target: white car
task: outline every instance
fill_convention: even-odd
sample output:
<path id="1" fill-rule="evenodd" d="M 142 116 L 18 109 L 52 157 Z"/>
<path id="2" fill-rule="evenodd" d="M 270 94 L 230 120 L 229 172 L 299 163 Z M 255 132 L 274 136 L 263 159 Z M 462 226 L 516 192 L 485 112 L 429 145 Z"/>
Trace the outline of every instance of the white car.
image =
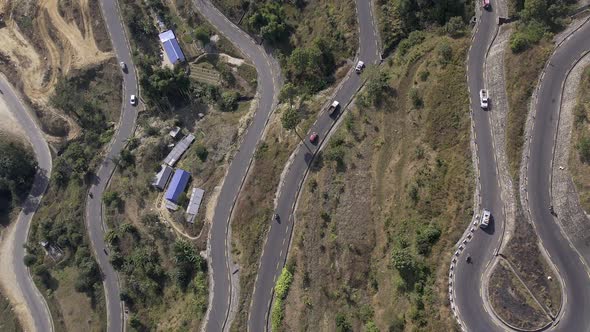
<path id="1" fill-rule="evenodd" d="M 358 61 L 357 66 L 356 64 L 355 70 L 357 73 L 361 73 L 363 69 L 365 66 L 364 62 L 362 61 Z"/>
<path id="2" fill-rule="evenodd" d="M 480 225 L 480 228 L 485 228 L 489 225 L 491 217 L 491 213 L 489 210 L 485 209 L 484 209 L 482 213 Z"/>
<path id="3" fill-rule="evenodd" d="M 131 95 L 130 98 L 130 104 L 134 106 L 137 104 L 137 99 L 136 95 Z"/>
<path id="4" fill-rule="evenodd" d="M 480 97 L 480 104 L 481 108 L 486 109 L 488 108 L 489 99 L 488 92 L 486 89 L 481 89 L 479 93 Z"/>
<path id="5" fill-rule="evenodd" d="M 120 66 L 123 72 L 126 72 L 127 71 L 127 67 L 125 63 L 124 62 L 120 62 Z"/>

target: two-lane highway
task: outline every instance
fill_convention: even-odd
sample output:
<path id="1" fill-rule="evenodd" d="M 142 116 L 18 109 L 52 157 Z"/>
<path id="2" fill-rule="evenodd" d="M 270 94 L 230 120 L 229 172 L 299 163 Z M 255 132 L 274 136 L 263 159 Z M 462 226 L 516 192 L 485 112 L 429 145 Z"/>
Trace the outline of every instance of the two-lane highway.
<path id="1" fill-rule="evenodd" d="M 321 145 L 313 145 L 306 141 L 307 148 L 300 144 L 296 151 L 291 165 L 285 176 L 277 203 L 276 212 L 281 218 L 281 222 L 272 222 L 262 254 L 248 319 L 248 330 L 252 332 L 265 331 L 270 324 L 268 317 L 275 283 L 285 263 L 290 243 L 294 220 L 294 207 L 300 187 L 303 183 L 314 154 Z M 358 58 L 369 65 L 379 64 L 380 60 L 377 31 L 371 8 L 370 0 L 356 0 L 359 29 L 359 43 L 360 47 Z M 356 93 L 364 83 L 359 75 L 351 73 L 340 86 L 334 97 L 344 107 L 338 112 L 343 113 L 345 106 L 349 104 Z M 309 132 L 319 133 L 320 141 L 330 132 L 335 122 L 323 109 Z"/>
<path id="2" fill-rule="evenodd" d="M 25 299 L 26 305 L 32 316 L 34 327 L 37 331 L 54 331 L 52 318 L 46 302 L 34 283 L 28 269 L 24 264 L 25 249 L 23 244 L 27 242 L 28 234 L 32 218 L 38 207 L 48 185 L 52 167 L 52 159 L 51 154 L 42 132 L 30 112 L 21 102 L 17 94 L 6 80 L 4 76 L 0 74 L 0 90 L 4 99 L 15 118 L 19 122 L 32 146 L 38 164 L 38 168 L 31 191 L 24 204 L 16 222 L 13 244 L 13 251 L 12 267 L 19 287 Z"/>
<path id="3" fill-rule="evenodd" d="M 207 315 L 205 330 L 213 332 L 226 331 L 230 326 L 229 317 L 232 298 L 236 295 L 230 280 L 230 272 L 231 249 L 227 238 L 230 227 L 229 223 L 235 202 L 251 163 L 257 144 L 261 138 L 270 115 L 276 104 L 281 82 L 280 69 L 275 60 L 259 45 L 249 36 L 229 20 L 207 0 L 193 0 L 197 9 L 213 26 L 241 50 L 243 54 L 253 62 L 258 74 L 258 108 L 244 136 L 243 140 L 230 165 L 223 184 L 215 209 L 209 236 L 209 261 L 211 270 L 210 274 L 212 298 Z"/>
<path id="4" fill-rule="evenodd" d="M 117 131 L 107 150 L 107 154 L 96 175 L 95 182 L 91 185 L 86 202 L 86 224 L 93 249 L 103 275 L 103 286 L 104 284 L 107 310 L 107 331 L 112 332 L 122 332 L 124 327 L 123 305 L 120 299 L 120 287 L 117 273 L 112 266 L 105 251 L 106 247 L 104 235 L 107 229 L 103 220 L 102 209 L 102 196 L 116 167 L 114 161 L 126 144 L 128 139 L 134 131 L 137 114 L 137 108 L 129 104 L 129 95 L 138 95 L 138 88 L 135 68 L 132 61 L 130 46 L 128 42 L 117 2 L 113 0 L 100 0 L 101 7 L 107 28 L 117 60 L 126 64 L 127 72 L 123 74 L 123 88 L 121 116 Z"/>

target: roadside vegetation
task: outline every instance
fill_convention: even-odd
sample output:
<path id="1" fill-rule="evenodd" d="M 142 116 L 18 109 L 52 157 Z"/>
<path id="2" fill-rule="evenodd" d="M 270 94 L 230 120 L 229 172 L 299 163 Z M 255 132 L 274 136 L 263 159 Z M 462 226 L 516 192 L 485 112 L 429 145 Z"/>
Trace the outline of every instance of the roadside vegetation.
<path id="1" fill-rule="evenodd" d="M 293 83 L 298 95 L 312 95 L 324 89 L 333 83 L 350 68 L 350 61 L 354 56 L 358 47 L 358 36 L 355 4 L 353 0 L 338 1 L 334 0 L 290 1 L 281 2 L 271 1 L 258 1 L 214 0 L 213 2 L 227 15 L 248 32 L 261 38 L 268 45 L 275 48 L 287 81 Z"/>
<path id="2" fill-rule="evenodd" d="M 22 332 L 23 330 L 21 325 L 14 311 L 14 307 L 10 303 L 6 297 L 0 292 L 0 330 L 7 332 Z"/>
<path id="3" fill-rule="evenodd" d="M 258 270 L 260 257 L 274 208 L 274 199 L 281 175 L 290 155 L 300 141 L 299 133 L 306 133 L 329 96 L 334 90 L 330 88 L 314 97 L 308 98 L 294 98 L 292 106 L 288 104 L 289 98 L 285 97 L 284 101 L 271 116 L 265 134 L 256 151 L 251 169 L 237 200 L 232 219 L 232 257 L 240 266 L 240 295 L 237 314 L 231 328 L 232 332 L 246 330 L 248 313 L 255 279 Z M 293 109 L 297 111 L 293 130 L 285 130 L 285 115 L 291 113 Z"/>
<path id="4" fill-rule="evenodd" d="M 299 205 L 290 262 L 293 267 L 293 281 L 285 302 L 285 318 L 281 330 L 356 331 L 442 331 L 455 329 L 455 323 L 449 310 L 447 288 L 448 263 L 455 242 L 461 234 L 472 213 L 472 196 L 473 182 L 469 149 L 469 111 L 464 62 L 469 42 L 461 25 L 452 38 L 439 31 L 414 31 L 380 68 L 366 68 L 367 84 L 325 149 L 316 160 L 305 184 Z"/>
<path id="5" fill-rule="evenodd" d="M 572 136 L 572 148 L 570 153 L 569 164 L 569 170 L 576 186 L 577 192 L 579 196 L 581 205 L 586 212 L 590 211 L 590 125 L 590 67 L 587 67 L 584 71 L 579 89 L 577 103 L 574 110 L 574 124 Z"/>
<path id="6" fill-rule="evenodd" d="M 0 173 L 0 226 L 6 226 L 16 215 L 17 209 L 25 200 L 29 193 L 35 176 L 37 163 L 29 145 L 25 145 L 23 141 L 14 139 L 9 139 L 3 135 L 3 139 L 0 143 Z"/>
<path id="7" fill-rule="evenodd" d="M 575 1 L 571 0 L 562 1 L 554 0 L 543 1 L 535 0 L 510 0 L 509 5 L 510 11 L 514 17 L 519 19 L 514 25 L 515 30 L 512 34 L 505 59 L 505 68 L 511 68 L 506 71 L 506 88 L 508 96 L 509 108 L 507 123 L 507 149 L 509 169 L 513 178 L 517 180 L 522 152 L 524 127 L 530 104 L 530 98 L 537 84 L 539 76 L 554 46 L 552 40 L 555 34 L 563 29 L 571 21 L 566 17 Z"/>
<path id="8" fill-rule="evenodd" d="M 110 140 L 114 129 L 113 124 L 118 121 L 121 99 L 121 75 L 117 62 L 113 60 L 99 66 L 76 72 L 60 79 L 50 100 L 51 105 L 75 119 L 83 129 L 81 136 L 76 139 L 56 146 L 58 157 L 54 158 L 50 184 L 32 224 L 24 263 L 31 268 L 32 274 L 37 285 L 46 297 L 57 329 L 78 330 L 86 329 L 99 330 L 104 328 L 106 322 L 102 283 L 100 271 L 90 248 L 84 224 L 85 212 L 85 200 L 92 175 L 102 159 L 101 150 Z"/>

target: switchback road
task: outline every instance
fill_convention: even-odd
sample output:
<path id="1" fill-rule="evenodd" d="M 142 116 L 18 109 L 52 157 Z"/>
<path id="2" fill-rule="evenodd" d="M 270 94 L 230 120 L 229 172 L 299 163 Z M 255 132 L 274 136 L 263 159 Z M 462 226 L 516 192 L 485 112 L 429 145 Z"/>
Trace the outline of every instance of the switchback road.
<path id="1" fill-rule="evenodd" d="M 270 115 L 276 104 L 281 82 L 280 69 L 277 63 L 265 49 L 238 27 L 227 19 L 224 15 L 207 0 L 193 0 L 194 4 L 199 12 L 221 33 L 234 45 L 239 48 L 248 59 L 253 62 L 258 74 L 258 108 L 230 165 L 218 198 L 210 231 L 208 247 L 211 285 L 209 289 L 212 293 L 206 320 L 205 331 L 218 332 L 229 329 L 230 323 L 230 309 L 237 294 L 233 288 L 230 278 L 230 267 L 231 253 L 230 242 L 227 238 L 230 233 L 230 227 L 229 222 L 235 202 L 251 163 L 257 144 L 261 138 Z"/>
<path id="2" fill-rule="evenodd" d="M 551 57 L 537 92 L 534 123 L 530 139 L 530 148 L 526 174 L 526 191 L 529 204 L 531 219 L 544 246 L 561 275 L 565 286 L 565 297 L 563 301 L 562 316 L 558 318 L 558 325 L 554 326 L 553 331 L 590 331 L 590 316 L 587 311 L 590 306 L 590 272 L 587 266 L 590 262 L 590 254 L 587 249 L 587 243 L 573 243 L 574 247 L 581 252 L 581 256 L 570 244 L 569 239 L 564 236 L 559 226 L 558 221 L 559 216 L 555 216 L 550 213 L 549 207 L 552 203 L 551 192 L 551 177 L 553 154 L 561 104 L 562 88 L 570 69 L 584 53 L 590 49 L 590 23 L 586 23 L 558 47 Z"/>
<path id="3" fill-rule="evenodd" d="M 27 242 L 28 234 L 32 218 L 38 207 L 48 185 L 52 167 L 52 159 L 51 154 L 42 132 L 27 107 L 22 104 L 18 95 L 12 88 L 3 75 L 0 75 L 0 91 L 10 110 L 21 126 L 32 146 L 38 164 L 38 168 L 36 173 L 31 191 L 24 204 L 16 222 L 12 251 L 14 255 L 12 262 L 13 268 L 18 285 L 25 299 L 26 304 L 32 316 L 34 327 L 37 331 L 54 331 L 52 318 L 46 302 L 34 283 L 28 269 L 24 264 L 25 249 L 23 245 Z"/>
<path id="4" fill-rule="evenodd" d="M 529 138 L 530 150 L 522 152 L 528 155 L 525 178 L 520 181 L 526 184 L 526 190 L 521 191 L 530 207 L 530 216 L 542 245 L 546 250 L 562 278 L 565 287 L 564 292 L 563 307 L 553 325 L 545 330 L 566 331 L 590 331 L 590 317 L 585 313 L 590 306 L 590 281 L 587 267 L 561 231 L 557 222 L 548 209 L 551 204 L 550 189 L 550 175 L 552 164 L 553 148 L 558 119 L 562 85 L 570 68 L 583 52 L 590 49 L 590 41 L 587 37 L 590 32 L 590 24 L 587 24 L 572 34 L 567 41 L 560 45 L 551 57 L 538 90 L 538 98 L 535 103 L 534 127 Z M 500 331 L 511 330 L 502 324 L 486 308 L 482 294 L 487 291 L 484 287 L 483 277 L 499 244 L 503 226 L 502 203 L 500 199 L 494 156 L 495 152 L 491 140 L 489 120 L 486 112 L 479 110 L 479 89 L 483 88 L 483 66 L 487 49 L 495 32 L 496 14 L 483 11 L 469 52 L 468 69 L 468 82 L 476 132 L 481 186 L 481 206 L 490 208 L 495 218 L 491 230 L 477 231 L 472 242 L 467 249 L 473 258 L 473 264 L 468 264 L 461 258 L 456 265 L 454 286 L 456 305 L 459 310 L 461 319 L 467 331 Z M 590 257 L 584 256 L 586 264 Z"/>
<path id="5" fill-rule="evenodd" d="M 503 203 L 501 200 L 495 154 L 492 139 L 490 112 L 494 111 L 494 100 L 492 95 L 489 109 L 485 111 L 480 108 L 479 89 L 485 89 L 484 74 L 484 66 L 488 49 L 492 41 L 497 28 L 497 13 L 493 7 L 491 11 L 479 10 L 478 24 L 468 53 L 467 68 L 467 80 L 469 91 L 470 107 L 475 128 L 475 138 L 479 175 L 478 183 L 481 187 L 479 207 L 490 209 L 494 220 L 484 231 L 476 227 L 474 238 L 467 249 L 472 258 L 472 263 L 468 265 L 463 256 L 459 257 L 456 265 L 454 286 L 455 298 L 455 305 L 459 308 L 460 316 L 468 331 L 503 331 L 504 329 L 497 325 L 484 306 L 483 289 L 483 279 L 484 273 L 494 258 L 494 254 L 500 243 L 504 225 Z M 474 213 L 480 214 L 481 210 Z"/>
<path id="6" fill-rule="evenodd" d="M 116 167 L 115 161 L 126 144 L 128 139 L 134 132 L 137 115 L 137 108 L 129 104 L 129 95 L 138 95 L 138 86 L 136 76 L 136 70 L 132 61 L 131 52 L 117 2 L 113 0 L 100 0 L 101 7 L 107 28 L 117 60 L 126 64 L 127 72 L 123 74 L 123 86 L 121 116 L 116 133 L 109 146 L 105 158 L 96 174 L 95 180 L 89 190 L 89 194 L 86 201 L 86 223 L 93 250 L 103 275 L 103 283 L 105 290 L 105 298 L 107 313 L 107 332 L 122 332 L 124 327 L 123 305 L 120 299 L 120 286 L 117 273 L 110 263 L 106 251 L 106 245 L 104 239 L 104 234 L 107 229 L 103 219 L 102 210 L 102 196 Z"/>
<path id="7" fill-rule="evenodd" d="M 285 263 L 290 243 L 294 220 L 294 208 L 300 187 L 304 180 L 313 157 L 322 144 L 313 145 L 306 141 L 306 147 L 300 144 L 297 149 L 282 184 L 277 203 L 276 212 L 282 218 L 280 223 L 272 222 L 264 247 L 256 280 L 248 320 L 248 331 L 254 332 L 265 331 L 270 324 L 268 317 L 274 290 L 274 285 Z M 359 29 L 359 48 L 358 60 L 364 61 L 367 65 L 374 65 L 380 63 L 380 57 L 376 22 L 373 17 L 370 0 L 356 0 L 356 6 Z M 345 108 L 352 100 L 356 93 L 362 86 L 363 79 L 352 70 L 336 91 L 334 99 L 339 101 L 342 106 L 340 113 L 344 112 Z M 322 142 L 334 125 L 334 120 L 323 109 L 319 114 L 315 123 L 308 132 L 317 132 Z"/>

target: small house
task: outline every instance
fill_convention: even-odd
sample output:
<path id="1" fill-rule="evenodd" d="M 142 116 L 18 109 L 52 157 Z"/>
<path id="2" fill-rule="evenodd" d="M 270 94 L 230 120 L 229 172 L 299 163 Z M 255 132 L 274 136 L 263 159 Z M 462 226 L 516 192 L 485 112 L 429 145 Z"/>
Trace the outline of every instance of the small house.
<path id="1" fill-rule="evenodd" d="M 178 199 L 185 190 L 187 185 L 190 178 L 190 173 L 186 171 L 181 169 L 177 169 L 174 174 L 171 181 L 165 194 L 165 199 L 173 203 L 177 204 Z"/>
<path id="2" fill-rule="evenodd" d="M 164 53 L 166 57 L 172 65 L 185 61 L 185 57 L 175 36 L 173 30 L 168 30 L 159 34 L 159 38 L 161 43 L 164 50 Z"/>
<path id="3" fill-rule="evenodd" d="M 161 167 L 160 171 L 156 174 L 152 183 L 153 186 L 160 190 L 164 190 L 167 183 L 172 173 L 172 169 L 170 166 L 163 164 Z"/>

